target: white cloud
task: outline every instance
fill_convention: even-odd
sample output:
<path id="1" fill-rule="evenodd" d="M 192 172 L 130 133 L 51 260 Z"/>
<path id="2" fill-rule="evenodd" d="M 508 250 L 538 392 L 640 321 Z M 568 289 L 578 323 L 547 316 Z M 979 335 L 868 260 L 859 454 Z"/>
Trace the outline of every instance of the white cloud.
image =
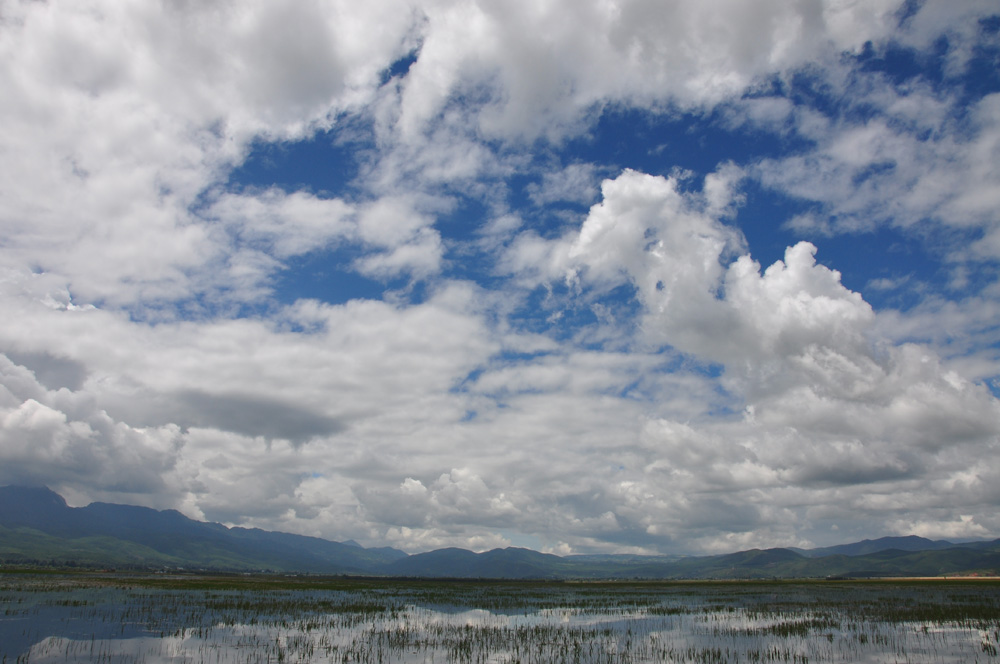
<path id="1" fill-rule="evenodd" d="M 53 392 L 36 383 L 29 372 L 0 355 L 0 373 L 2 401 L 0 405 L 0 446 L 4 451 L 4 462 L 0 482 L 7 484 L 46 482 L 58 485 L 84 485 L 112 488 L 120 495 L 159 493 L 164 492 L 164 474 L 169 474 L 179 443 L 179 433 L 174 425 L 156 429 L 137 429 L 115 421 L 102 411 L 94 409 L 91 398 L 61 389 Z"/>
<path id="2" fill-rule="evenodd" d="M 420 278 L 434 274 L 439 270 L 444 251 L 439 232 L 432 227 L 434 219 L 429 213 L 421 211 L 419 202 L 405 197 L 388 196 L 379 199 L 362 210 L 358 220 L 358 236 L 370 246 L 377 248 L 375 252 L 358 260 L 355 264 L 360 272 L 379 278 L 391 277 L 407 273 Z M 440 210 L 441 201 L 427 201 L 430 205 Z"/>
<path id="3" fill-rule="evenodd" d="M 339 199 L 321 199 L 301 191 L 289 194 L 277 189 L 270 189 L 265 191 L 241 194 L 225 193 L 220 195 L 202 215 L 227 227 L 239 243 L 252 247 L 258 246 L 278 258 L 286 258 L 326 247 L 330 244 L 355 235 L 353 206 Z"/>
<path id="4" fill-rule="evenodd" d="M 421 56 L 405 82 L 401 120 L 405 133 L 411 134 L 442 110 L 454 92 L 478 93 L 489 100 L 480 115 L 480 129 L 488 135 L 534 135 L 558 133 L 572 126 L 593 106 L 611 98 L 633 101 L 671 100 L 686 105 L 713 104 L 740 93 L 759 75 L 796 66 L 808 60 L 862 47 L 867 40 L 879 38 L 892 28 L 896 1 L 859 4 L 791 5 L 780 2 L 747 3 L 722 0 L 708 3 L 663 3 L 635 0 L 617 5 L 516 2 L 502 5 L 430 3 L 426 6 Z"/>
<path id="5" fill-rule="evenodd" d="M 747 254 L 726 265 L 726 254 L 741 244 L 715 220 L 698 211 L 698 196 L 680 194 L 669 181 L 629 172 L 603 185 L 604 201 L 593 208 L 578 237 L 561 240 L 572 245 L 567 260 L 584 293 L 592 286 L 601 291 L 617 280 L 634 282 L 646 313 L 644 335 L 724 366 L 723 384 L 747 406 L 748 419 L 699 429 L 666 420 L 645 434 L 660 456 L 648 468 L 672 473 L 670 483 L 655 484 L 650 474 L 629 480 L 627 496 L 643 490 L 641 503 L 660 504 L 656 511 L 690 515 L 682 525 L 648 524 L 661 537 L 693 527 L 703 506 L 698 497 L 716 486 L 759 492 L 744 504 L 761 508 L 742 517 L 748 529 L 767 522 L 762 505 L 775 499 L 776 486 L 851 485 L 860 497 L 874 485 L 913 480 L 926 487 L 952 468 L 938 456 L 948 450 L 966 463 L 991 449 L 1000 433 L 1000 405 L 987 389 L 943 368 L 933 351 L 913 345 L 893 346 L 875 336 L 875 314 L 861 296 L 842 287 L 838 273 L 815 263 L 813 246 L 805 242 L 789 248 L 785 258 L 763 271 Z M 649 517 L 640 509 L 633 520 L 644 524 Z M 681 504 L 676 492 L 681 485 L 689 487 Z M 734 443 L 724 443 L 718 428 Z"/>
<path id="6" fill-rule="evenodd" d="M 346 445 L 353 435 L 394 436 L 419 421 L 447 421 L 461 417 L 461 404 L 448 405 L 448 390 L 496 347 L 474 312 L 473 293 L 463 287 L 447 288 L 421 307 L 401 309 L 379 302 L 357 302 L 305 311 L 311 329 L 320 321 L 321 330 L 310 334 L 286 333 L 260 321 L 219 321 L 215 323 L 166 323 L 150 328 L 101 311 L 51 310 L 35 303 L 20 310 L 20 325 L 5 328 L 3 343 L 30 356 L 34 348 L 61 347 L 87 374 L 78 390 L 53 392 L 38 385 L 29 372 L 14 365 L 5 374 L 8 435 L 23 436 L 25 428 L 75 444 L 88 455 L 120 457 L 127 436 L 149 437 L 159 430 L 173 430 L 181 446 L 158 461 L 137 459 L 135 468 L 108 463 L 108 475 L 96 472 L 88 477 L 97 492 L 135 477 L 177 469 L 170 491 L 184 491 L 195 482 L 218 489 L 211 502 L 229 501 L 228 483 L 207 479 L 223 472 L 223 466 L 202 468 L 184 459 L 228 458 L 233 489 L 254 479 L 245 466 L 279 469 L 284 458 L 290 465 L 284 491 L 291 493 L 301 474 L 311 467 L 312 457 L 328 445 Z M 19 457 L 7 459 L 8 482 L 17 477 L 39 477 L 33 461 Z M 50 472 L 53 483 L 89 476 L 93 463 L 63 477 Z M 268 438 L 280 447 L 285 439 L 305 448 L 267 453 Z M 177 498 L 162 495 L 146 498 L 168 507 Z M 72 348 L 61 342 L 75 335 L 85 342 Z M 162 494 L 164 487 L 149 483 L 149 493 Z M 94 325 L 103 331 L 99 337 L 85 334 Z M 206 515 L 222 509 L 201 504 Z M 347 427 L 347 440 L 334 442 Z M 73 455 L 65 455 L 65 464 L 73 464 Z M 292 321 L 300 314 L 293 310 L 287 314 Z"/>
<path id="7" fill-rule="evenodd" d="M 860 4 L 830 3 L 805 6 L 767 0 L 757 3 L 716 0 L 710 2 L 666 4 L 644 0 L 632 0 L 618 4 L 565 2 L 458 3 L 445 1 L 420 3 L 419 56 L 403 79 L 383 89 L 376 113 L 377 135 L 386 149 L 378 158 L 375 181 L 382 192 L 412 187 L 414 180 L 438 186 L 444 183 L 469 185 L 469 178 L 515 172 L 524 166 L 509 154 L 493 155 L 483 148 L 482 138 L 524 146 L 538 139 L 559 142 L 570 136 L 585 134 L 605 108 L 623 104 L 659 110 L 676 107 L 696 109 L 735 99 L 765 76 L 789 73 L 808 62 L 835 62 L 842 52 L 859 50 L 868 40 L 881 38 L 894 28 L 896 0 Z M 593 196 L 579 169 L 590 168 L 582 164 L 570 166 L 558 183 L 550 176 L 533 195 L 541 202 L 553 196 L 589 203 Z M 761 111 L 761 115 L 773 118 L 780 110 Z"/>
<path id="8" fill-rule="evenodd" d="M 997 93 L 964 101 L 959 87 L 934 86 L 919 79 L 894 84 L 883 75 L 854 72 L 841 91 L 847 107 L 835 117 L 795 119 L 797 131 L 816 142 L 813 149 L 791 157 L 763 160 L 746 171 L 779 192 L 815 203 L 813 208 L 786 221 L 785 226 L 801 236 L 818 239 L 853 232 L 860 242 L 870 242 L 873 233 L 886 225 L 905 238 L 915 239 L 929 257 L 942 257 L 950 278 L 944 283 L 921 271 L 895 272 L 870 283 L 868 287 L 906 286 L 899 294 L 923 302 L 906 313 L 881 311 L 882 326 L 893 338 L 933 343 L 938 353 L 963 364 L 963 374 L 975 380 L 992 377 L 997 354 L 983 350 L 993 345 L 992 325 L 984 322 L 995 308 L 995 264 L 998 259 L 996 199 L 1000 178 L 995 157 L 1000 136 L 996 119 Z M 859 122 L 853 112 L 863 110 L 867 119 Z"/>
<path id="9" fill-rule="evenodd" d="M 266 3 L 241 3 L 213 7 L 171 3 L 128 6 L 96 1 L 77 3 L 11 3 L 0 39 L 0 94 L 5 99 L 2 137 L 5 191 L 0 213 L 10 245 L 3 262 L 16 269 L 24 264 L 63 276 L 79 297 L 118 304 L 181 299 L 195 292 L 237 285 L 250 297 L 258 293 L 243 271 L 232 276 L 214 266 L 248 262 L 232 252 L 230 238 L 188 211 L 198 196 L 244 155 L 249 141 L 260 134 L 270 139 L 302 137 L 333 122 L 337 112 L 373 98 L 380 71 L 405 51 L 415 16 L 387 2 L 350 9 L 310 2 L 277 12 Z M 315 242 L 337 234 L 335 218 L 332 229 L 318 227 L 305 195 L 292 195 L 283 202 L 285 214 L 255 215 L 253 232 L 268 234 L 279 259 L 312 247 Z M 232 213 L 251 213 L 231 196 L 215 201 Z M 361 39 L 356 28 L 378 25 Z M 265 206 L 275 207 L 277 195 L 272 192 Z M 292 233 L 289 214 L 300 224 Z"/>

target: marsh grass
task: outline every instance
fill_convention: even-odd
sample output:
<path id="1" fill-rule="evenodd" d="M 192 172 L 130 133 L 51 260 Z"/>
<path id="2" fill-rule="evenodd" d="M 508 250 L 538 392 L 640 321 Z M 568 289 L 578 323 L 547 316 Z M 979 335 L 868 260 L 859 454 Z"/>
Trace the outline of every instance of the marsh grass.
<path id="1" fill-rule="evenodd" d="M 992 581 L 911 582 L 585 583 L 527 582 L 451 582 L 379 579 L 158 575 L 59 575 L 5 574 L 0 579 L 0 662 L 217 662 L 221 664 L 265 662 L 464 663 L 532 663 L 641 664 L 665 662 L 997 662 L 1000 648 L 1000 583 Z"/>

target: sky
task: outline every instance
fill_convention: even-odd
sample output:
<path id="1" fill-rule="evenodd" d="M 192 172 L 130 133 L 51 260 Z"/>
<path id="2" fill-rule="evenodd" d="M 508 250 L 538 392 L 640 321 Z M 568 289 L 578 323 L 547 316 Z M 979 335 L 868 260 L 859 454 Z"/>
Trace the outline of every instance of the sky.
<path id="1" fill-rule="evenodd" d="M 817 547 L 895 534 L 958 540 L 1000 538 L 1000 13 L 994 0 L 675 0 L 373 0 L 231 1 L 0 0 L 0 484 L 46 485 L 77 506 L 100 501 L 178 510 L 192 518 L 420 552 L 454 545 L 477 551 L 516 545 L 553 553 L 708 554 L 777 546 Z"/>

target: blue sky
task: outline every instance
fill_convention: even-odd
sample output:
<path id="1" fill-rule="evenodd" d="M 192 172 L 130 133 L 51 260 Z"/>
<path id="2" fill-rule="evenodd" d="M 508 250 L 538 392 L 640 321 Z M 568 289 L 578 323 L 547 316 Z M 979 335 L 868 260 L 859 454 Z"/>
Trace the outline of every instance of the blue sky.
<path id="1" fill-rule="evenodd" d="M 818 546 L 891 534 L 960 539 L 998 537 L 1000 414 L 1000 216 L 1000 17 L 991 3 L 879 2 L 579 2 L 319 1 L 284 7 L 251 1 L 200 7 L 165 1 L 137 7 L 92 1 L 6 4 L 0 34 L 0 225 L 0 483 L 46 484 L 77 504 L 100 500 L 178 509 L 196 518 L 420 551 L 451 545 L 478 550 L 517 544 L 557 553 L 708 553 L 767 546 Z"/>

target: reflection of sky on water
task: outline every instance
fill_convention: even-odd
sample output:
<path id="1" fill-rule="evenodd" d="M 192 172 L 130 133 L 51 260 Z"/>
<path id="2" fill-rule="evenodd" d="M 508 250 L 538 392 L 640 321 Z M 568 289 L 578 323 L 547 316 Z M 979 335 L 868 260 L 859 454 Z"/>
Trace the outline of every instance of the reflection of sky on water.
<path id="1" fill-rule="evenodd" d="M 544 638 L 595 645 L 590 654 L 570 661 L 596 661 L 616 654 L 638 664 L 666 661 L 688 661 L 687 655 L 714 648 L 744 660 L 748 653 L 772 653 L 771 659 L 785 661 L 885 663 L 898 661 L 902 652 L 911 661 L 948 663 L 972 661 L 979 654 L 983 634 L 978 630 L 936 626 L 926 632 L 911 625 L 866 625 L 860 633 L 834 629 L 802 636 L 760 637 L 753 632 L 779 623 L 721 611 L 687 616 L 606 615 L 554 610 L 519 615 L 497 614 L 481 609 L 447 613 L 411 606 L 394 618 L 376 618 L 334 628 L 309 629 L 306 620 L 279 625 L 269 624 L 216 625 L 210 628 L 186 628 L 180 635 L 88 638 L 47 637 L 30 649 L 28 661 L 40 663 L 105 661 L 110 662 L 252 662 L 277 661 L 341 662 L 346 653 L 382 653 L 382 661 L 406 664 L 449 661 L 450 644 L 462 640 L 467 630 L 479 631 L 484 661 L 510 662 L 518 655 L 509 647 L 518 642 L 518 629 L 552 625 L 556 630 L 542 635 L 538 644 L 518 644 L 541 655 L 548 651 L 564 652 Z M 864 643 L 858 641 L 858 633 L 870 635 Z"/>
<path id="2" fill-rule="evenodd" d="M 366 656 L 385 663 L 414 664 L 461 661 L 630 662 L 634 664 L 692 661 L 712 650 L 721 654 L 718 661 L 869 662 L 919 661 L 946 664 L 997 659 L 983 644 L 996 645 L 1000 616 L 989 628 L 932 622 L 880 622 L 851 609 L 859 601 L 871 602 L 874 596 L 829 593 L 818 586 L 814 596 L 793 589 L 781 597 L 763 595 L 755 591 L 705 588 L 700 594 L 678 593 L 666 587 L 638 592 L 571 594 L 551 589 L 545 597 L 518 595 L 516 590 L 495 589 L 496 610 L 490 609 L 482 594 L 455 595 L 454 602 L 425 601 L 420 594 L 401 587 L 394 594 L 329 591 L 280 591 L 266 592 L 214 591 L 138 592 L 120 589 L 23 591 L 0 589 L 0 656 L 11 662 L 25 654 L 29 662 L 216 662 L 220 664 L 286 661 L 335 662 L 355 661 Z M 901 604 L 943 599 L 943 595 L 886 589 Z M 372 598 L 389 599 L 380 610 L 335 610 L 371 602 Z"/>

